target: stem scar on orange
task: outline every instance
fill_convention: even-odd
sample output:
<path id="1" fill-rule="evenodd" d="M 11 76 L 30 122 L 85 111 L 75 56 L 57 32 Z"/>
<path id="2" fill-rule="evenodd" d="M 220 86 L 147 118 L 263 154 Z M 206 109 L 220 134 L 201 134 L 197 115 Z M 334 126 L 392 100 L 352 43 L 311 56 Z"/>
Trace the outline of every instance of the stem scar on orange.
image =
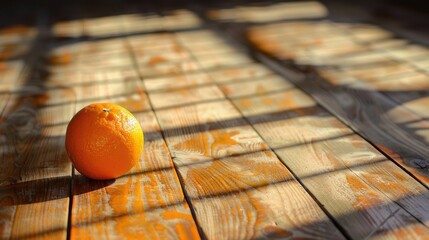
<path id="1" fill-rule="evenodd" d="M 144 135 L 138 120 L 126 109 L 116 104 L 110 103 L 95 103 L 87 106 L 80 110 L 71 120 L 67 127 L 65 144 L 67 152 L 73 163 L 76 170 L 87 177 L 98 180 L 118 178 L 130 170 L 138 161 L 142 153 L 144 142 Z"/>

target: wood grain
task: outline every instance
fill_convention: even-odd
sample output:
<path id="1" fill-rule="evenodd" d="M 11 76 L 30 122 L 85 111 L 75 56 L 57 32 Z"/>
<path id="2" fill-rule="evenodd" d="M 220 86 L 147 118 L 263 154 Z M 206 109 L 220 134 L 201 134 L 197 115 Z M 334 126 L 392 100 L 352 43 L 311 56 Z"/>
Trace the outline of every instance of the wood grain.
<path id="1" fill-rule="evenodd" d="M 268 144 L 277 153 L 280 158 L 297 176 L 306 187 L 338 222 L 352 238 L 360 239 L 370 237 L 376 237 L 381 233 L 384 237 L 401 238 L 405 235 L 417 238 L 426 238 L 429 233 L 429 220 L 427 199 L 429 198 L 429 191 L 422 185 L 386 158 L 363 139 L 358 136 L 332 116 L 317 106 L 316 102 L 298 90 L 291 90 L 286 94 L 268 94 L 263 96 L 244 98 L 234 102 Z"/>
<path id="2" fill-rule="evenodd" d="M 4 114 L 4 110 L 7 105 L 8 102 L 11 96 L 11 93 L 6 91 L 0 93 L 0 123 L 4 121 L 5 117 L 3 114 Z"/>
<path id="3" fill-rule="evenodd" d="M 10 91 L 11 90 L 18 87 L 22 81 L 23 80 L 19 77 L 24 68 L 24 63 L 22 60 L 6 61 L 1 61 L 0 59 L 0 74 L 2 78 L 0 82 L 0 92 Z"/>
<path id="4" fill-rule="evenodd" d="M 209 239 L 236 239 L 301 237 L 342 239 L 342 236 L 322 211 L 271 151 L 266 151 L 266 145 L 233 107 L 229 101 L 225 100 L 211 103 L 203 103 L 190 106 L 158 111 L 156 113 L 159 120 L 174 161 L 184 182 L 184 187 L 194 209 L 197 219 L 205 237 Z"/>
<path id="5" fill-rule="evenodd" d="M 160 76 L 164 76 L 182 74 L 190 73 L 198 71 L 200 68 L 197 62 L 193 60 L 177 60 L 179 61 L 171 62 L 158 62 L 157 64 L 153 64 L 149 66 L 145 64 L 140 65 L 139 68 L 140 73 L 142 77 L 146 78 Z"/>
<path id="6" fill-rule="evenodd" d="M 390 46 L 386 48 L 373 48 L 372 43 L 382 40 L 390 39 L 391 33 L 372 25 L 354 25 L 339 23 L 306 22 L 308 23 L 284 23 L 272 26 L 271 33 L 274 37 L 276 28 L 284 33 L 316 38 L 321 37 L 317 31 L 312 32 L 308 30 L 327 29 L 329 34 L 350 35 L 350 39 L 363 46 L 370 47 L 365 51 L 361 51 L 355 54 L 338 55 L 326 57 L 313 55 L 303 55 L 289 46 L 286 40 L 272 48 L 264 48 L 265 44 L 277 44 L 272 40 L 264 40 L 264 29 L 257 27 L 250 31 L 250 40 L 264 51 L 280 59 L 284 59 L 282 54 L 277 55 L 276 50 L 282 50 L 291 53 L 288 57 L 301 63 L 310 65 L 314 71 L 322 75 L 323 79 L 317 78 L 307 78 L 303 75 L 299 81 L 296 76 L 291 78 L 294 82 L 304 88 L 324 106 L 372 142 L 381 150 L 409 171 L 417 178 L 428 186 L 427 163 L 427 144 L 428 134 L 425 130 L 429 125 L 428 121 L 424 117 L 426 112 L 419 109 L 426 109 L 424 98 L 428 95 L 429 77 L 409 62 L 413 59 L 417 59 L 415 45 L 406 45 L 399 48 L 411 49 L 409 54 L 404 51 L 397 51 L 397 46 Z M 320 47 L 318 41 L 304 47 L 309 52 Z M 290 71 L 284 71 L 285 75 L 295 75 Z M 407 102 L 413 102 L 412 108 L 408 108 Z M 280 30 L 288 27 L 288 30 Z M 255 29 L 259 32 L 252 32 Z M 422 47 L 417 49 L 426 49 Z"/>
<path id="7" fill-rule="evenodd" d="M 177 62 L 178 61 L 182 60 L 186 60 L 190 58 L 190 56 L 189 52 L 184 51 L 179 47 L 176 48 L 178 49 L 170 50 L 172 49 L 163 50 L 158 50 L 160 49 L 150 51 L 146 50 L 144 51 L 137 49 L 136 48 L 134 52 L 136 57 L 139 64 L 144 65 L 153 66 L 164 62 L 173 61 Z M 174 46 L 171 46 L 171 48 L 174 48 Z"/>
<path id="8" fill-rule="evenodd" d="M 230 66 L 247 64 L 253 62 L 253 60 L 237 51 L 233 52 L 221 53 L 217 53 L 200 56 L 196 55 L 197 60 L 202 67 L 203 68 L 208 71 L 212 69 L 222 68 Z M 209 45 L 208 48 L 215 48 L 215 46 L 213 46 Z"/>
<path id="9" fill-rule="evenodd" d="M 286 81 L 282 78 L 278 76 L 272 75 L 274 76 L 264 76 L 259 78 L 255 78 L 244 81 L 221 84 L 220 87 L 225 94 L 230 98 L 238 98 L 247 96 L 258 95 L 262 95 L 271 92 L 277 92 L 286 90 L 294 87 L 292 84 Z"/>
<path id="10" fill-rule="evenodd" d="M 83 21 L 81 20 L 68 20 L 70 21 L 65 21 L 57 22 L 53 25 L 52 30 L 54 36 L 59 37 L 78 37 L 82 35 L 83 33 Z"/>
<path id="11" fill-rule="evenodd" d="M 59 72 L 51 73 L 48 77 L 48 81 L 51 83 L 58 83 L 58 85 L 67 86 L 76 86 L 89 83 L 108 82 L 134 80 L 138 78 L 137 72 L 133 68 L 129 67 L 123 67 L 125 68 L 120 68 L 97 70 L 92 69 L 88 70 L 84 70 L 78 69 L 74 71 L 70 72 Z"/>
<path id="12" fill-rule="evenodd" d="M 326 16 L 328 13 L 328 9 L 321 3 L 314 1 L 303 1 L 303 2 L 265 3 L 261 6 L 237 6 L 231 9 L 227 9 L 209 10 L 208 15 L 211 19 L 219 21 L 247 22 L 256 23 L 260 23 L 283 20 L 305 18 L 318 18 Z"/>
<path id="13" fill-rule="evenodd" d="M 124 28 L 126 33 L 135 33 L 159 31 L 174 31 L 186 29 L 190 29 L 200 27 L 201 21 L 195 13 L 187 9 L 176 9 L 168 11 L 162 11 L 162 13 L 145 13 L 144 15 L 140 14 L 131 14 L 121 15 L 122 20 Z M 144 8 L 144 12 L 148 10 L 147 8 Z"/>
<path id="14" fill-rule="evenodd" d="M 58 121 L 57 116 L 71 119 L 74 112 L 73 99 L 67 89 L 57 95 L 48 90 L 33 88 L 28 88 L 25 92 L 16 93 L 12 95 L 2 114 L 1 129 L 1 151 L 2 167 L 0 171 L 0 237 L 7 239 L 37 238 L 39 239 L 66 238 L 67 220 L 71 178 L 71 165 L 64 148 L 64 142 L 65 128 L 62 123 Z M 56 101 L 58 96 L 72 103 L 53 108 L 49 107 L 49 102 Z"/>
<path id="15" fill-rule="evenodd" d="M 224 98 L 222 91 L 216 86 L 209 85 L 205 86 L 185 89 L 173 90 L 165 92 L 161 92 L 149 93 L 149 97 L 155 109 L 161 108 L 178 106 L 183 105 L 195 103 L 205 101 L 211 101 Z"/>
<path id="16" fill-rule="evenodd" d="M 112 82 L 102 83 L 98 83 L 73 87 L 76 96 L 79 100 L 77 103 L 77 108 L 80 109 L 89 104 L 95 102 L 103 102 L 107 101 L 119 104 L 120 105 L 127 105 L 131 111 L 144 110 L 149 109 L 149 103 L 146 95 L 142 87 L 142 83 L 137 79 L 132 81 Z"/>
<path id="17" fill-rule="evenodd" d="M 209 76 L 217 83 L 222 83 L 229 82 L 246 80 L 263 77 L 273 74 L 271 70 L 265 67 L 264 65 L 256 63 L 251 63 L 253 64 L 249 64 L 238 66 L 231 66 L 220 70 L 216 70 L 208 71 Z"/>
<path id="18" fill-rule="evenodd" d="M 212 81 L 208 74 L 198 72 L 196 73 L 172 76 L 168 77 L 148 78 L 144 80 L 144 85 L 147 91 L 166 90 L 171 90 L 185 88 L 194 87 L 204 85 L 211 85 Z"/>
<path id="19" fill-rule="evenodd" d="M 49 64 L 57 70 L 76 68 L 92 68 L 95 66 L 111 65 L 112 66 L 124 64 L 122 62 L 129 60 L 128 47 L 126 41 L 123 39 L 113 39 L 111 40 L 89 41 L 72 41 L 65 44 L 58 43 L 54 41 L 48 49 L 47 58 Z"/>
<path id="20" fill-rule="evenodd" d="M 128 174 L 115 180 L 109 181 L 95 181 L 89 180 L 79 175 L 75 175 L 75 187 L 73 199 L 72 226 L 71 239 L 90 238 L 112 238 L 171 239 L 199 239 L 197 228 L 185 199 L 176 173 L 167 148 L 161 136 L 155 116 L 151 111 L 143 113 L 134 113 L 140 122 L 145 133 L 145 145 L 142 157 L 138 163 Z"/>
<path id="21" fill-rule="evenodd" d="M 166 140 L 173 157 L 180 157 L 184 161 L 192 162 L 204 159 L 208 159 L 217 158 L 257 151 L 266 150 L 266 146 L 263 142 L 251 128 L 250 126 L 246 126 L 245 122 L 235 110 L 231 104 L 225 100 L 220 100 L 215 102 L 194 104 L 189 106 L 172 108 L 163 110 L 156 111 L 157 117 L 166 136 Z"/>

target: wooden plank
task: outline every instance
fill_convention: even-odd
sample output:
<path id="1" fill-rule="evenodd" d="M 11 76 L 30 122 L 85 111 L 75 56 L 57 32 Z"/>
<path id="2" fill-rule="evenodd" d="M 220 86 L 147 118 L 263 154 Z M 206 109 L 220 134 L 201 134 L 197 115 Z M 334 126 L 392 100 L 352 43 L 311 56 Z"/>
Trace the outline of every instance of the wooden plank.
<path id="1" fill-rule="evenodd" d="M 147 32 L 159 30 L 162 26 L 162 20 L 158 14 L 151 12 L 150 13 L 146 13 L 143 17 L 141 14 L 132 14 L 122 15 L 122 20 L 124 24 L 125 32 L 129 33 L 138 32 Z"/>
<path id="2" fill-rule="evenodd" d="M 376 64 L 369 66 L 352 66 L 339 68 L 334 71 L 330 68 L 320 70 L 320 72 L 326 79 L 334 84 L 339 85 L 344 85 L 359 81 L 369 82 L 376 81 L 382 81 L 391 78 L 399 77 L 404 76 L 408 76 L 415 73 L 415 69 L 409 64 L 391 61 Z M 331 72 L 333 74 L 342 74 L 342 77 L 331 76 Z"/>
<path id="3" fill-rule="evenodd" d="M 83 21 L 81 20 L 68 20 L 70 21 L 65 21 L 57 22 L 53 25 L 52 30 L 55 37 L 78 37 L 82 36 L 83 32 Z"/>
<path id="4" fill-rule="evenodd" d="M 147 53 L 151 53 L 156 52 L 160 53 L 165 51 L 168 52 L 175 52 L 179 53 L 183 50 L 175 40 L 172 34 L 148 34 L 150 35 L 137 36 L 133 36 L 127 38 L 133 50 L 139 55 L 143 55 Z"/>
<path id="5" fill-rule="evenodd" d="M 139 66 L 139 70 L 142 77 L 147 78 L 151 77 L 164 76 L 181 74 L 190 73 L 198 71 L 200 67 L 196 61 L 192 60 L 178 60 L 180 61 L 172 62 L 159 62 L 155 64 L 148 66 L 145 64 L 143 64 Z"/>
<path id="6" fill-rule="evenodd" d="M 11 41 L 1 41 L 0 39 L 0 61 L 4 61 L 16 58 L 24 57 L 23 56 L 28 53 L 32 44 L 32 40 Z"/>
<path id="7" fill-rule="evenodd" d="M 142 86 L 143 85 L 139 79 L 132 81 L 112 82 L 92 84 L 90 85 L 84 85 L 73 87 L 73 90 L 78 100 L 76 106 L 78 110 L 82 108 L 91 103 L 100 102 L 110 102 L 118 104 L 126 108 L 131 111 L 145 111 L 150 109 L 150 106 L 148 98 Z"/>
<path id="8" fill-rule="evenodd" d="M 10 15 L 5 18 L 2 19 L 9 25 L 5 26 L 2 26 L 0 30 L 0 42 L 2 43 L 6 42 L 10 42 L 34 39 L 38 33 L 39 30 L 37 28 L 30 26 L 21 25 L 16 23 L 15 21 L 19 19 L 23 21 L 24 15 L 19 14 L 21 15 L 16 17 L 13 21 L 10 17 Z M 35 16 L 34 15 L 30 17 L 32 20 L 36 22 Z"/>
<path id="9" fill-rule="evenodd" d="M 164 14 L 163 21 L 163 26 L 165 30 L 174 31 L 184 29 L 189 29 L 196 28 L 201 26 L 201 21 L 199 17 L 194 12 L 187 9 L 176 9 L 178 10 L 169 11 L 162 13 Z"/>
<path id="10" fill-rule="evenodd" d="M 193 73 L 189 74 L 172 76 L 168 77 L 150 78 L 144 79 L 144 84 L 147 91 L 166 90 L 170 90 L 184 88 L 193 87 L 212 84 L 212 79 L 205 73 L 196 72 L 198 73 Z"/>
<path id="11" fill-rule="evenodd" d="M 2 115 L 0 138 L 2 143 L 0 149 L 2 161 L 2 167 L 0 171 L 0 238 L 11 239 L 35 238 L 42 239 L 65 239 L 67 232 L 67 220 L 70 194 L 71 172 L 72 168 L 64 147 L 65 128 L 61 118 L 72 118 L 74 111 L 74 100 L 68 90 L 64 89 L 58 94 L 52 93 L 52 91 L 35 88 L 27 88 L 25 92 L 14 93 L 8 103 Z M 49 107 L 49 101 L 56 101 L 58 97 L 65 99 L 70 103 L 57 107 Z"/>
<path id="12" fill-rule="evenodd" d="M 253 62 L 253 60 L 240 52 L 236 51 L 235 52 L 221 53 L 217 53 L 205 55 L 200 56 L 196 55 L 197 60 L 201 66 L 203 68 L 208 71 L 211 69 L 222 68 L 224 68 L 230 66 L 243 65 L 248 64 Z M 214 47 L 209 45 L 208 48 L 211 49 Z"/>
<path id="13" fill-rule="evenodd" d="M 330 82 L 340 85 L 346 85 L 352 88 L 356 88 L 372 90 L 383 92 L 388 96 L 390 92 L 403 92 L 400 94 L 393 94 L 392 97 L 395 100 L 401 96 L 410 98 L 414 96 L 413 91 L 425 91 L 429 86 L 429 75 L 415 71 L 414 69 L 406 70 L 402 72 L 398 69 L 398 72 L 390 72 L 386 74 L 375 75 L 368 72 L 358 76 L 350 74 L 346 71 L 341 71 L 329 69 L 322 69 L 317 71 Z M 405 101 L 396 101 L 399 103 L 403 103 Z"/>
<path id="14" fill-rule="evenodd" d="M 161 31 L 174 31 L 186 29 L 190 29 L 200 27 L 201 21 L 197 15 L 193 12 L 189 10 L 185 9 L 174 9 L 176 10 L 162 12 L 162 15 L 153 13 L 145 14 L 146 15 L 137 14 L 123 15 L 122 17 L 125 25 L 126 33 L 140 32 Z M 144 10 L 146 11 L 149 9 L 145 8 Z M 153 11 L 153 7 L 151 10 Z"/>
<path id="15" fill-rule="evenodd" d="M 328 9 L 321 3 L 314 1 L 307 1 L 303 2 L 272 3 L 266 3 L 262 6 L 237 6 L 231 9 L 224 9 L 212 10 L 208 12 L 208 15 L 211 19 L 219 21 L 247 22 L 256 23 L 260 23 L 301 18 L 318 18 L 326 16 L 328 13 Z"/>
<path id="16" fill-rule="evenodd" d="M 69 64 L 59 65 L 51 67 L 48 68 L 50 72 L 56 73 L 57 72 L 71 72 L 73 71 L 82 69 L 84 71 L 98 70 L 99 71 L 106 69 L 119 68 L 124 68 L 130 66 L 132 66 L 133 62 L 132 62 L 131 58 L 127 57 L 125 58 L 104 58 L 98 62 L 96 61 L 88 63 L 88 62 L 81 63 L 75 64 Z"/>
<path id="17" fill-rule="evenodd" d="M 377 79 L 377 75 L 383 75 L 382 70 L 375 70 L 374 66 L 388 66 L 398 62 L 385 51 L 374 51 L 372 52 L 364 52 L 349 56 L 341 56 L 335 59 L 320 59 L 323 64 L 319 66 L 316 62 L 314 66 L 316 72 L 321 72 L 329 82 L 319 78 L 308 78 L 288 70 L 281 70 L 285 75 L 312 95 L 317 101 L 360 133 L 422 182 L 429 186 L 429 178 L 426 170 L 428 166 L 426 159 L 429 154 L 427 148 L 428 132 L 424 130 L 429 126 L 429 122 L 423 118 L 424 114 L 420 115 L 403 106 L 399 105 L 408 101 L 427 96 L 427 91 L 418 90 L 428 86 L 429 81 L 426 74 L 411 72 L 389 78 L 385 81 Z M 253 28 L 258 30 L 251 36 L 258 37 L 260 41 L 264 41 L 262 28 Z M 353 74 L 366 74 L 358 78 L 347 74 L 338 73 L 342 68 Z M 354 29 L 347 26 L 343 28 L 336 28 L 340 31 L 347 28 L 351 33 Z M 269 53 L 276 57 L 275 49 L 268 49 Z M 306 23 L 316 29 L 319 23 Z M 367 81 L 359 81 L 368 77 L 376 77 Z M 264 62 L 273 62 L 261 56 Z M 415 111 L 426 106 L 417 107 L 413 105 Z M 335 30 L 336 25 L 326 25 Z M 364 66 L 368 66 L 369 71 L 365 73 Z M 287 45 L 284 41 L 280 49 Z M 341 87 L 343 80 L 346 84 Z M 287 27 L 287 23 L 280 26 Z M 315 44 L 312 48 L 318 48 Z M 313 65 L 313 62 L 306 62 Z M 425 103 L 423 101 L 416 104 Z"/>
<path id="18" fill-rule="evenodd" d="M 72 222 L 71 239 L 79 239 L 94 236 L 98 238 L 118 238 L 122 239 L 133 238 L 166 239 L 199 239 L 197 228 L 183 194 L 180 183 L 167 148 L 159 130 L 157 122 L 153 112 L 135 113 L 145 133 L 145 147 L 140 161 L 128 174 L 113 181 L 91 181 L 80 175 L 75 175 L 75 186 L 73 200 Z"/>
<path id="19" fill-rule="evenodd" d="M 122 39 L 115 38 L 117 39 L 103 40 L 94 41 L 88 40 L 73 40 L 65 42 L 57 42 L 54 40 L 49 49 L 48 55 L 50 60 L 52 61 L 51 63 L 61 64 L 70 63 L 83 59 L 88 59 L 88 61 L 94 60 L 98 60 L 102 56 L 115 55 L 119 55 L 126 54 L 128 49 L 126 42 Z"/>
<path id="20" fill-rule="evenodd" d="M 116 35 L 123 34 L 124 27 L 121 16 L 119 15 L 115 15 L 117 16 L 100 17 L 85 19 L 83 21 L 83 34 L 92 37 L 114 36 Z"/>
<path id="21" fill-rule="evenodd" d="M 286 23 L 273 28 L 282 32 L 285 27 L 291 28 L 290 32 L 295 34 L 284 40 L 280 38 L 272 38 L 268 43 L 275 44 L 276 48 L 289 52 L 293 59 L 300 63 L 306 64 L 321 65 L 322 69 L 317 68 L 324 75 L 329 75 L 333 72 L 341 71 L 342 75 L 337 77 L 331 77 L 327 79 L 337 84 L 341 80 L 341 84 L 358 82 L 361 88 L 360 81 L 371 82 L 366 84 L 371 88 L 382 91 L 389 91 L 385 94 L 400 104 L 404 103 L 403 98 L 412 98 L 416 95 L 409 90 L 425 89 L 429 81 L 429 76 L 422 70 L 426 68 L 419 69 L 419 64 L 415 65 L 414 62 L 424 63 L 424 56 L 428 50 L 424 47 L 410 44 L 405 41 L 391 39 L 391 33 L 374 25 L 364 24 L 329 24 L 317 22 L 309 22 L 304 25 L 310 29 L 317 29 L 323 26 L 333 31 L 328 34 L 345 38 L 356 45 L 350 49 L 358 51 L 357 54 L 338 55 L 335 49 L 348 48 L 349 42 L 336 42 L 334 49 L 324 47 L 325 43 L 324 35 L 307 32 L 303 32 L 296 27 L 296 23 Z M 267 43 L 267 39 L 264 35 L 267 29 L 255 28 L 249 31 L 250 40 L 260 47 Z M 294 48 L 297 46 L 304 47 L 310 56 L 305 56 Z M 271 54 L 276 55 L 275 49 L 264 49 Z M 407 92 L 391 94 L 389 93 L 400 90 L 406 90 Z M 305 38 L 317 40 L 306 44 Z M 323 65 L 334 65 L 326 70 Z M 386 45 L 385 41 L 395 43 Z M 327 51 L 322 55 L 320 51 Z M 380 39 L 384 40 L 379 43 Z"/>
<path id="22" fill-rule="evenodd" d="M 199 224 L 206 239 L 220 239 L 286 238 L 293 237 L 328 238 L 339 239 L 344 238 L 318 206 L 299 184 L 271 151 L 267 151 L 265 144 L 251 127 L 244 120 L 228 100 L 209 103 L 202 103 L 189 106 L 157 111 L 156 113 L 175 163 L 184 182 L 184 187 L 194 209 Z"/>
<path id="23" fill-rule="evenodd" d="M 165 134 L 168 136 L 166 140 L 172 155 L 191 162 L 195 160 L 217 158 L 257 151 L 266 150 L 266 146 L 259 137 L 245 122 L 238 114 L 227 100 L 219 100 L 214 102 L 204 103 L 199 103 L 183 107 L 179 107 L 156 111 L 158 119 Z"/>
<path id="24" fill-rule="evenodd" d="M 347 87 L 352 88 L 377 91 L 381 92 L 397 103 L 401 107 L 407 108 L 420 117 L 425 117 L 427 111 L 423 110 L 428 106 L 422 101 L 418 101 L 419 99 L 423 99 L 429 96 L 429 75 L 415 71 L 413 68 L 409 68 L 402 72 L 398 69 L 398 74 L 393 71 L 385 74 L 376 75 L 369 72 L 364 72 L 358 75 L 350 74 L 346 71 L 345 72 L 331 69 L 323 69 L 318 71 L 325 79 L 337 85 L 347 85 Z M 413 107 L 409 108 L 409 104 L 406 103 L 413 101 Z M 421 104 L 421 106 L 416 106 Z"/>
<path id="25" fill-rule="evenodd" d="M 98 70 L 93 69 L 85 70 L 78 69 L 74 71 L 70 72 L 61 72 L 51 73 L 48 79 L 49 82 L 56 83 L 63 86 L 74 86 L 91 83 L 105 82 L 109 82 L 135 80 L 138 78 L 137 72 L 131 67 L 127 67 L 123 68 L 119 68 Z"/>
<path id="26" fill-rule="evenodd" d="M 408 44 L 400 48 L 389 48 L 384 50 L 391 56 L 397 59 L 405 60 L 409 60 L 411 61 L 414 59 L 424 58 L 428 56 L 429 52 L 428 48 L 424 46 L 415 44 Z"/>
<path id="27" fill-rule="evenodd" d="M 4 118 L 3 113 L 4 115 L 4 110 L 7 105 L 8 102 L 11 96 L 11 93 L 7 91 L 3 92 L 0 92 L 0 123 L 3 122 Z"/>
<path id="28" fill-rule="evenodd" d="M 429 96 L 426 95 L 426 92 L 423 93 L 421 97 L 406 101 L 401 105 L 408 109 L 409 109 L 415 113 L 417 113 L 421 116 L 426 119 L 429 119 L 429 111 L 427 110 L 427 106 L 429 106 Z"/>
<path id="29" fill-rule="evenodd" d="M 334 117 L 323 110 L 307 95 L 298 90 L 288 90 L 282 94 L 278 93 L 254 97 L 250 97 L 234 100 L 234 103 L 253 125 L 257 131 L 285 163 L 346 231 L 352 238 L 361 239 L 377 236 L 382 233 L 384 237 L 401 238 L 405 235 L 423 239 L 429 235 L 429 224 L 428 205 L 429 192 L 426 188 L 386 158 L 363 139 L 358 136 Z"/>
<path id="30" fill-rule="evenodd" d="M 204 50 L 204 46 L 207 44 L 214 44 L 212 43 L 218 44 L 217 47 L 221 47 L 223 46 L 227 47 L 227 45 L 223 43 L 223 40 L 216 33 L 209 29 L 203 29 L 199 30 L 182 32 L 178 32 L 174 35 L 183 43 L 189 45 L 190 48 L 194 50 L 198 49 L 200 50 Z M 191 44 L 191 41 L 194 41 L 195 44 Z"/>
<path id="31" fill-rule="evenodd" d="M 186 60 L 190 58 L 190 56 L 189 52 L 180 49 L 172 50 L 169 49 L 165 50 L 160 49 L 156 51 L 155 50 L 148 52 L 149 51 L 144 51 L 143 53 L 137 49 L 137 50 L 134 51 L 138 63 L 142 65 L 146 65 L 151 66 L 161 63 L 166 62 L 176 61 L 175 62 L 182 60 Z"/>
<path id="32" fill-rule="evenodd" d="M 24 69 L 24 62 L 21 60 L 15 60 L 13 61 L 0 61 L 0 74 L 2 77 L 0 83 L 0 92 L 9 91 L 17 87 L 22 83 L 22 79 L 20 78 L 20 74 Z"/>
<path id="33" fill-rule="evenodd" d="M 222 84 L 220 86 L 221 90 L 230 98 L 238 98 L 246 96 L 258 95 L 262 95 L 271 92 L 283 91 L 287 89 L 293 88 L 293 85 L 279 76 L 273 75 L 271 76 L 266 76 L 258 78 L 253 78 L 246 81 L 234 82 Z"/>
<path id="34" fill-rule="evenodd" d="M 239 81 L 262 77 L 268 76 L 274 73 L 271 70 L 265 67 L 264 65 L 256 63 L 251 64 L 238 66 L 232 66 L 224 69 L 208 71 L 208 73 L 213 80 L 217 83 L 222 83 L 235 81 Z"/>
<path id="35" fill-rule="evenodd" d="M 45 67 L 50 71 L 54 73 L 66 71 L 71 72 L 78 70 L 90 71 L 95 69 L 116 68 L 129 66 L 133 64 L 132 59 L 128 51 L 128 45 L 124 39 L 112 39 L 114 40 L 92 41 L 71 41 L 64 44 L 52 44 L 50 51 L 46 57 L 48 60 L 48 65 Z"/>
<path id="36" fill-rule="evenodd" d="M 222 92 L 217 86 L 209 85 L 210 86 L 205 86 L 186 89 L 182 89 L 169 91 L 165 92 L 157 92 L 149 93 L 149 97 L 155 109 L 161 108 L 172 107 L 182 105 L 190 104 L 205 101 L 211 101 L 221 99 L 225 97 Z"/>

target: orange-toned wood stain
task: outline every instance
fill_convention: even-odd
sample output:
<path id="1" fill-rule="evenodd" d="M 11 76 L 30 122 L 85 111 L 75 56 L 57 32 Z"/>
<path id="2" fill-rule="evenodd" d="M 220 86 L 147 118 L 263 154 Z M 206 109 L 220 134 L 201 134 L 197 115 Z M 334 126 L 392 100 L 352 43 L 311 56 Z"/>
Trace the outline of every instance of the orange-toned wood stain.
<path id="1" fill-rule="evenodd" d="M 266 226 L 263 230 L 263 234 L 268 238 L 278 239 L 289 238 L 293 236 L 293 233 L 284 229 L 280 228 L 276 226 Z"/>
<path id="2" fill-rule="evenodd" d="M 0 29 L 0 35 L 6 35 L 17 34 L 21 34 L 26 33 L 30 31 L 30 27 L 29 27 L 22 25 L 14 25 L 16 26 L 12 26 Z"/>
<path id="3" fill-rule="evenodd" d="M 148 65 L 153 66 L 154 66 L 158 64 L 163 63 L 167 61 L 164 57 L 160 56 L 155 56 L 153 57 L 149 60 Z"/>
<path id="4" fill-rule="evenodd" d="M 68 53 L 63 53 L 65 54 L 57 55 L 53 56 L 49 58 L 49 63 L 54 65 L 58 65 L 69 64 L 73 61 L 73 59 L 72 55 Z"/>
<path id="5" fill-rule="evenodd" d="M 385 153 L 392 158 L 402 166 L 406 168 L 406 169 L 415 174 L 415 175 L 418 179 L 426 184 L 429 184 L 429 176 L 424 175 L 419 173 L 420 170 L 413 167 L 414 166 L 409 166 L 409 164 L 402 159 L 401 156 L 391 149 L 384 145 L 379 144 L 375 145 L 383 152 Z"/>
<path id="6" fill-rule="evenodd" d="M 360 210 L 364 210 L 373 207 L 382 203 L 381 198 L 380 200 L 378 194 L 374 193 L 373 190 L 368 187 L 362 180 L 357 177 L 351 175 L 347 175 L 346 178 L 347 182 L 349 186 L 355 193 L 356 200 L 353 204 L 356 209 Z"/>

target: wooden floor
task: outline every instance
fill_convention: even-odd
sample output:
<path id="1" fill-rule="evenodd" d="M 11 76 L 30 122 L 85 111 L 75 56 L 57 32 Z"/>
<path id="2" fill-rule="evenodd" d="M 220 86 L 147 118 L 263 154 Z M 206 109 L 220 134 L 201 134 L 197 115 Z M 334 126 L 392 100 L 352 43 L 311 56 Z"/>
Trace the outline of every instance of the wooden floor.
<path id="1" fill-rule="evenodd" d="M 324 239 L 429 239 L 429 49 L 424 43 L 426 35 L 411 35 L 391 21 L 385 21 L 346 5 L 315 2 L 300 2 L 214 5 L 204 6 L 193 3 L 178 8 L 165 2 L 153 3 L 108 1 L 104 4 L 81 4 L 8 6 L 0 23 L 0 239 L 280 239 L 299 238 Z M 69 121 L 78 110 L 92 102 L 114 102 L 126 107 L 138 118 L 145 133 L 145 148 L 138 165 L 123 177 L 106 181 L 95 181 L 86 178 L 73 169 L 64 147 L 65 130 Z M 343 19 L 344 12 L 351 11 L 357 16 Z"/>

